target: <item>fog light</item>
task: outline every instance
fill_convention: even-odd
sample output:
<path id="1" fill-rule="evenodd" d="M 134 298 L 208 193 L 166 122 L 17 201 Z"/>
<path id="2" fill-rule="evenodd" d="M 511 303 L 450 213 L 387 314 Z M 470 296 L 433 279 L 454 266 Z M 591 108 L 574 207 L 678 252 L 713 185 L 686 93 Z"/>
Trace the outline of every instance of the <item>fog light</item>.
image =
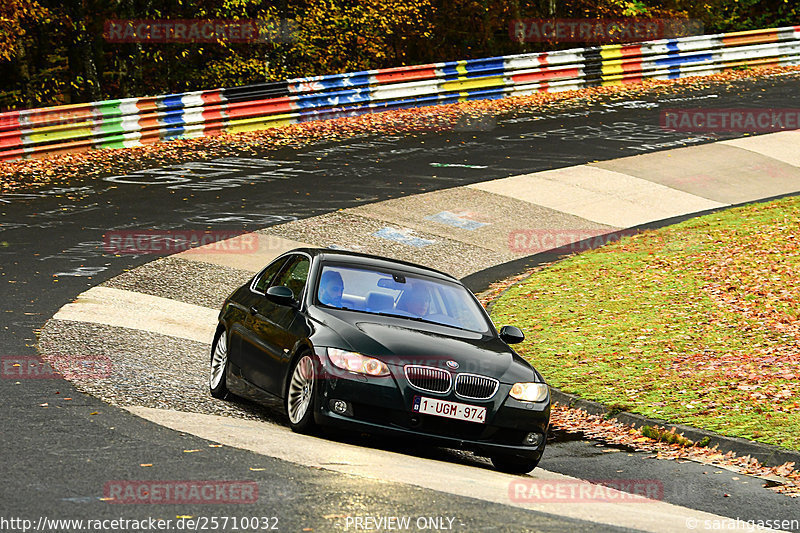
<path id="1" fill-rule="evenodd" d="M 533 432 L 527 434 L 524 440 L 524 444 L 527 445 L 537 447 L 542 443 L 543 437 L 541 433 Z"/>
<path id="2" fill-rule="evenodd" d="M 346 401 L 340 400 L 331 400 L 332 410 L 338 414 L 345 414 L 348 410 L 348 405 Z"/>

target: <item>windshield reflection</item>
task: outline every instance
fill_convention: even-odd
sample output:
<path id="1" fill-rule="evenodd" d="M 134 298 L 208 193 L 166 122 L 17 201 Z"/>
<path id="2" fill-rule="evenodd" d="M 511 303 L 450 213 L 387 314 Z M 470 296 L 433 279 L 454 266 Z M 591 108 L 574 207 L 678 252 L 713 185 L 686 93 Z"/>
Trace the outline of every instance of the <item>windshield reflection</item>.
<path id="1" fill-rule="evenodd" d="M 389 272 L 360 267 L 325 264 L 322 269 L 316 294 L 318 303 L 327 307 L 350 310 L 384 316 L 391 316 L 443 325 L 479 333 L 486 333 L 491 329 L 482 310 L 465 287 L 459 284 L 398 272 Z"/>

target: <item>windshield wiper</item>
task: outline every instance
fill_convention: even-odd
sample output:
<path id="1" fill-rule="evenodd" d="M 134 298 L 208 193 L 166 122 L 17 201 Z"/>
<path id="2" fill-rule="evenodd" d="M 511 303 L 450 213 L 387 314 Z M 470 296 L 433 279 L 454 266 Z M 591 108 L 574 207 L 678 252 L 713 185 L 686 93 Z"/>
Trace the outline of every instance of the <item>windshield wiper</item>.
<path id="1" fill-rule="evenodd" d="M 449 324 L 426 319 L 419 317 L 403 315 L 396 314 L 392 313 L 380 312 L 373 313 L 372 314 L 391 317 L 402 318 L 420 322 L 443 326 L 450 327 L 464 331 L 472 331 L 467 329 Z"/>
<path id="2" fill-rule="evenodd" d="M 382 312 L 368 312 L 369 314 L 373 314 L 383 316 L 402 318 L 412 320 L 426 322 L 430 322 L 421 318 L 408 315 L 404 315 L 392 313 Z"/>

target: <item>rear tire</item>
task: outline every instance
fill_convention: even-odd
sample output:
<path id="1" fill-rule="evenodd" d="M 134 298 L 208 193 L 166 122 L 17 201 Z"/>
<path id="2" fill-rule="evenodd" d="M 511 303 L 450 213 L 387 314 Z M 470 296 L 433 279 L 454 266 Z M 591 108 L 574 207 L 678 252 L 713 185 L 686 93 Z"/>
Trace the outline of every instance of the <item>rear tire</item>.
<path id="1" fill-rule="evenodd" d="M 216 337 L 212 347 L 211 355 L 209 385 L 210 393 L 212 397 L 223 400 L 227 399 L 230 395 L 226 382 L 226 378 L 228 367 L 228 353 L 227 332 L 223 328 Z"/>
<path id="2" fill-rule="evenodd" d="M 294 364 L 291 371 L 285 401 L 286 411 L 289 417 L 290 426 L 293 431 L 300 433 L 312 433 L 316 428 L 314 417 L 314 407 L 316 400 L 317 379 L 319 366 L 312 354 L 308 353 L 300 356 Z"/>

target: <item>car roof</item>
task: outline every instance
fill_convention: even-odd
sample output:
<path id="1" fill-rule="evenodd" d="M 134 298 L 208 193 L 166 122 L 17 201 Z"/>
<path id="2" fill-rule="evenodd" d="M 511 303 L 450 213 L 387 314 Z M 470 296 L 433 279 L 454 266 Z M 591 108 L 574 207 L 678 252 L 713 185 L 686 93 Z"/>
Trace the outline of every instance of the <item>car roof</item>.
<path id="1" fill-rule="evenodd" d="M 286 253 L 303 252 L 324 261 L 341 262 L 356 265 L 370 266 L 379 268 L 401 270 L 408 273 L 421 275 L 443 280 L 460 282 L 455 277 L 435 269 L 409 262 L 385 257 L 346 250 L 342 250 L 327 248 L 297 248 Z"/>

